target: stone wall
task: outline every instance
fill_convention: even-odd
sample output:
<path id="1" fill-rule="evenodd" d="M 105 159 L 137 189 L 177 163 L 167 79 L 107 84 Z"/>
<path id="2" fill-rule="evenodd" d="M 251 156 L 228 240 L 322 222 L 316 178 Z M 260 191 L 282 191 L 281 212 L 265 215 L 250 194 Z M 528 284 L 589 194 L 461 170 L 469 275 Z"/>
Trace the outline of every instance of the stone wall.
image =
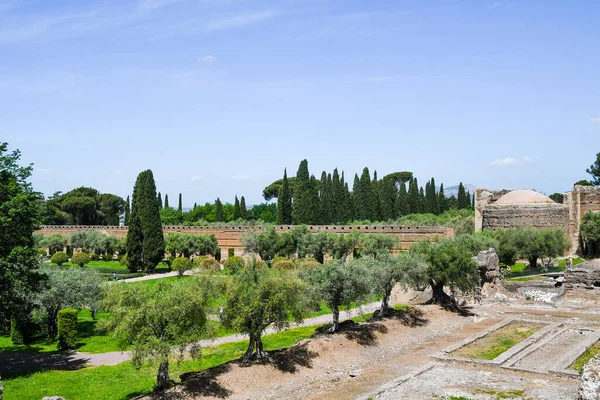
<path id="1" fill-rule="evenodd" d="M 475 231 L 479 232 L 483 230 L 483 211 L 486 206 L 493 204 L 502 196 L 507 193 L 511 191 L 511 189 L 504 189 L 498 190 L 492 189 L 476 188 L 475 193 L 475 202 L 474 206 L 475 212 Z"/>
<path id="2" fill-rule="evenodd" d="M 500 228 L 531 227 L 541 228 L 558 227 L 567 227 L 569 220 L 569 211 L 567 206 L 560 204 L 533 204 L 529 205 L 488 205 L 483 210 L 483 229 L 495 230 Z"/>
<path id="3" fill-rule="evenodd" d="M 313 232 L 349 233 L 355 231 L 366 233 L 380 233 L 392 235 L 398 239 L 399 243 L 397 250 L 406 250 L 415 242 L 425 240 L 433 240 L 437 237 L 454 237 L 454 232 L 453 228 L 411 226 L 345 225 L 341 226 L 335 225 L 309 225 L 308 228 Z M 222 256 L 226 257 L 228 248 L 233 248 L 236 255 L 242 255 L 243 249 L 241 242 L 242 236 L 247 233 L 260 231 L 264 228 L 253 226 L 163 226 L 164 234 L 175 233 L 214 234 L 222 251 Z M 123 237 L 127 235 L 128 230 L 127 226 L 74 226 L 42 225 L 37 232 L 47 235 L 57 234 L 68 235 L 74 231 L 98 230 L 103 233 Z M 293 230 L 296 226 L 286 225 L 275 226 L 277 232 L 281 233 Z"/>
<path id="4" fill-rule="evenodd" d="M 570 192 L 565 193 L 563 203 L 568 207 L 569 215 L 568 227 L 571 245 L 571 253 L 574 254 L 579 252 L 581 243 L 580 240 L 580 228 L 582 217 L 588 212 L 600 212 L 600 187 L 586 186 L 577 186 Z"/>

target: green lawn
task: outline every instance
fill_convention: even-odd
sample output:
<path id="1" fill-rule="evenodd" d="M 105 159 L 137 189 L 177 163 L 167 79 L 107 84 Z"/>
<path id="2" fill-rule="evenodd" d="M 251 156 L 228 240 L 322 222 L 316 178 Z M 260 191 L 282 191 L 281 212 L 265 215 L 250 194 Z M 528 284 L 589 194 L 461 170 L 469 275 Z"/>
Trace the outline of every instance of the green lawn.
<path id="1" fill-rule="evenodd" d="M 525 263 L 516 263 L 510 266 L 511 268 L 511 272 L 510 277 L 523 277 L 531 275 L 540 274 L 547 272 L 560 272 L 566 270 L 566 260 L 557 260 L 558 264 L 558 268 L 550 268 L 546 271 L 540 268 L 529 269 Z M 585 262 L 585 260 L 580 258 L 572 258 L 573 265 L 576 265 Z M 506 264 L 502 263 L 501 262 L 500 266 L 505 268 Z"/>
<path id="2" fill-rule="evenodd" d="M 569 369 L 575 370 L 582 374 L 584 366 L 590 360 L 595 356 L 600 353 L 600 342 L 596 342 L 596 343 L 579 356 L 569 367 Z"/>
<path id="3" fill-rule="evenodd" d="M 128 274 L 129 272 L 126 266 L 122 265 L 117 261 L 92 261 L 85 265 L 85 267 L 90 267 L 108 273 L 117 273 Z M 161 263 L 156 266 L 155 272 L 162 273 L 170 271 L 170 268 L 165 263 Z M 67 262 L 62 266 L 79 267 L 75 264 L 70 263 L 72 262 Z M 58 265 L 48 262 L 49 265 L 54 266 Z"/>
<path id="4" fill-rule="evenodd" d="M 4 400 L 38 400 L 50 394 L 62 396 L 70 400 L 76 400 L 80 399 L 109 400 L 128 399 L 151 391 L 155 383 L 157 366 L 146 366 L 139 370 L 135 369 L 129 361 L 115 366 L 104 366 L 73 371 L 53 371 L 37 373 L 27 376 L 4 380 Z M 170 369 L 171 378 L 178 382 L 180 373 L 202 370 L 213 367 L 238 358 L 243 354 L 247 346 L 247 340 L 203 349 L 203 356 L 201 360 L 197 361 L 186 360 L 180 364 L 172 363 Z M 318 326 L 296 328 L 276 334 L 265 336 L 263 341 L 266 351 L 292 346 L 297 340 L 311 337 Z"/>

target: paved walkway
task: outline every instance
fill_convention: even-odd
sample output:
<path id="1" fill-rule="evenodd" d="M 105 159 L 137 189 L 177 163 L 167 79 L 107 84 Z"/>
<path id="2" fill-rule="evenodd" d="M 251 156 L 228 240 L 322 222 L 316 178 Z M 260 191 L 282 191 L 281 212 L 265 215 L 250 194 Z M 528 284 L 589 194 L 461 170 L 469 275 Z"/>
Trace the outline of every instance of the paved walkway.
<path id="1" fill-rule="evenodd" d="M 22 371 L 33 372 L 57 369 L 64 370 L 74 370 L 89 366 L 115 365 L 129 360 L 131 355 L 127 352 L 110 352 L 98 354 L 81 353 L 77 352 L 56 354 L 17 352 L 0 352 L 0 375 L 10 375 Z M 247 340 L 247 335 L 235 334 L 210 340 L 203 340 L 199 342 L 202 347 L 217 346 L 221 344 Z M 365 304 L 360 308 L 340 312 L 340 322 L 351 318 L 357 315 L 359 310 L 363 313 L 371 313 L 380 307 L 380 302 Z M 328 324 L 332 321 L 332 314 L 326 314 L 308 319 L 298 325 L 292 325 L 290 328 Z M 275 329 L 269 327 L 264 334 L 276 333 Z"/>

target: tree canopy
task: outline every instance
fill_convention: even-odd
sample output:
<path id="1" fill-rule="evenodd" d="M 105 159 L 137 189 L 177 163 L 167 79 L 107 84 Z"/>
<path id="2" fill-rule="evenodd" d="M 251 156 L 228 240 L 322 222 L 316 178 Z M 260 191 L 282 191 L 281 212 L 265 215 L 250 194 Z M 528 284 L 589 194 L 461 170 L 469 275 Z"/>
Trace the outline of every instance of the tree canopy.
<path id="1" fill-rule="evenodd" d="M 591 182 L 596 186 L 600 186 L 600 153 L 597 153 L 596 158 L 596 159 L 592 165 L 587 169 L 586 168 L 586 172 L 592 176 L 592 178 Z"/>

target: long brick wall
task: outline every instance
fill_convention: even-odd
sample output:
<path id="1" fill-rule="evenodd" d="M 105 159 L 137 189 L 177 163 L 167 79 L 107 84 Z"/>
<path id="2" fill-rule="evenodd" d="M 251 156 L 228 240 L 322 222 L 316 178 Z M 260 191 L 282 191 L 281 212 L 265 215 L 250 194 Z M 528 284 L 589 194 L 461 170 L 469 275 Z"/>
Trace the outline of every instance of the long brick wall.
<path id="1" fill-rule="evenodd" d="M 354 225 L 350 226 L 346 225 L 341 226 L 335 225 L 306 226 L 314 233 L 319 232 L 327 232 L 343 234 L 355 231 L 366 233 L 382 233 L 392 235 L 398 239 L 399 243 L 398 249 L 406 250 L 415 242 L 423 240 L 433 240 L 437 237 L 454 237 L 454 232 L 452 228 L 440 227 L 402 226 Z M 241 240 L 242 236 L 247 233 L 261 231 L 262 227 L 250 226 L 163 226 L 165 235 L 171 233 L 214 234 L 222 251 L 223 257 L 226 257 L 227 249 L 233 248 L 236 255 L 241 255 L 243 251 Z M 68 235 L 72 232 L 90 230 L 98 230 L 104 233 L 121 237 L 125 237 L 129 229 L 125 226 L 102 226 L 42 225 L 37 232 L 47 235 L 57 234 Z M 296 226 L 288 225 L 279 225 L 274 228 L 281 233 L 293 230 Z"/>

